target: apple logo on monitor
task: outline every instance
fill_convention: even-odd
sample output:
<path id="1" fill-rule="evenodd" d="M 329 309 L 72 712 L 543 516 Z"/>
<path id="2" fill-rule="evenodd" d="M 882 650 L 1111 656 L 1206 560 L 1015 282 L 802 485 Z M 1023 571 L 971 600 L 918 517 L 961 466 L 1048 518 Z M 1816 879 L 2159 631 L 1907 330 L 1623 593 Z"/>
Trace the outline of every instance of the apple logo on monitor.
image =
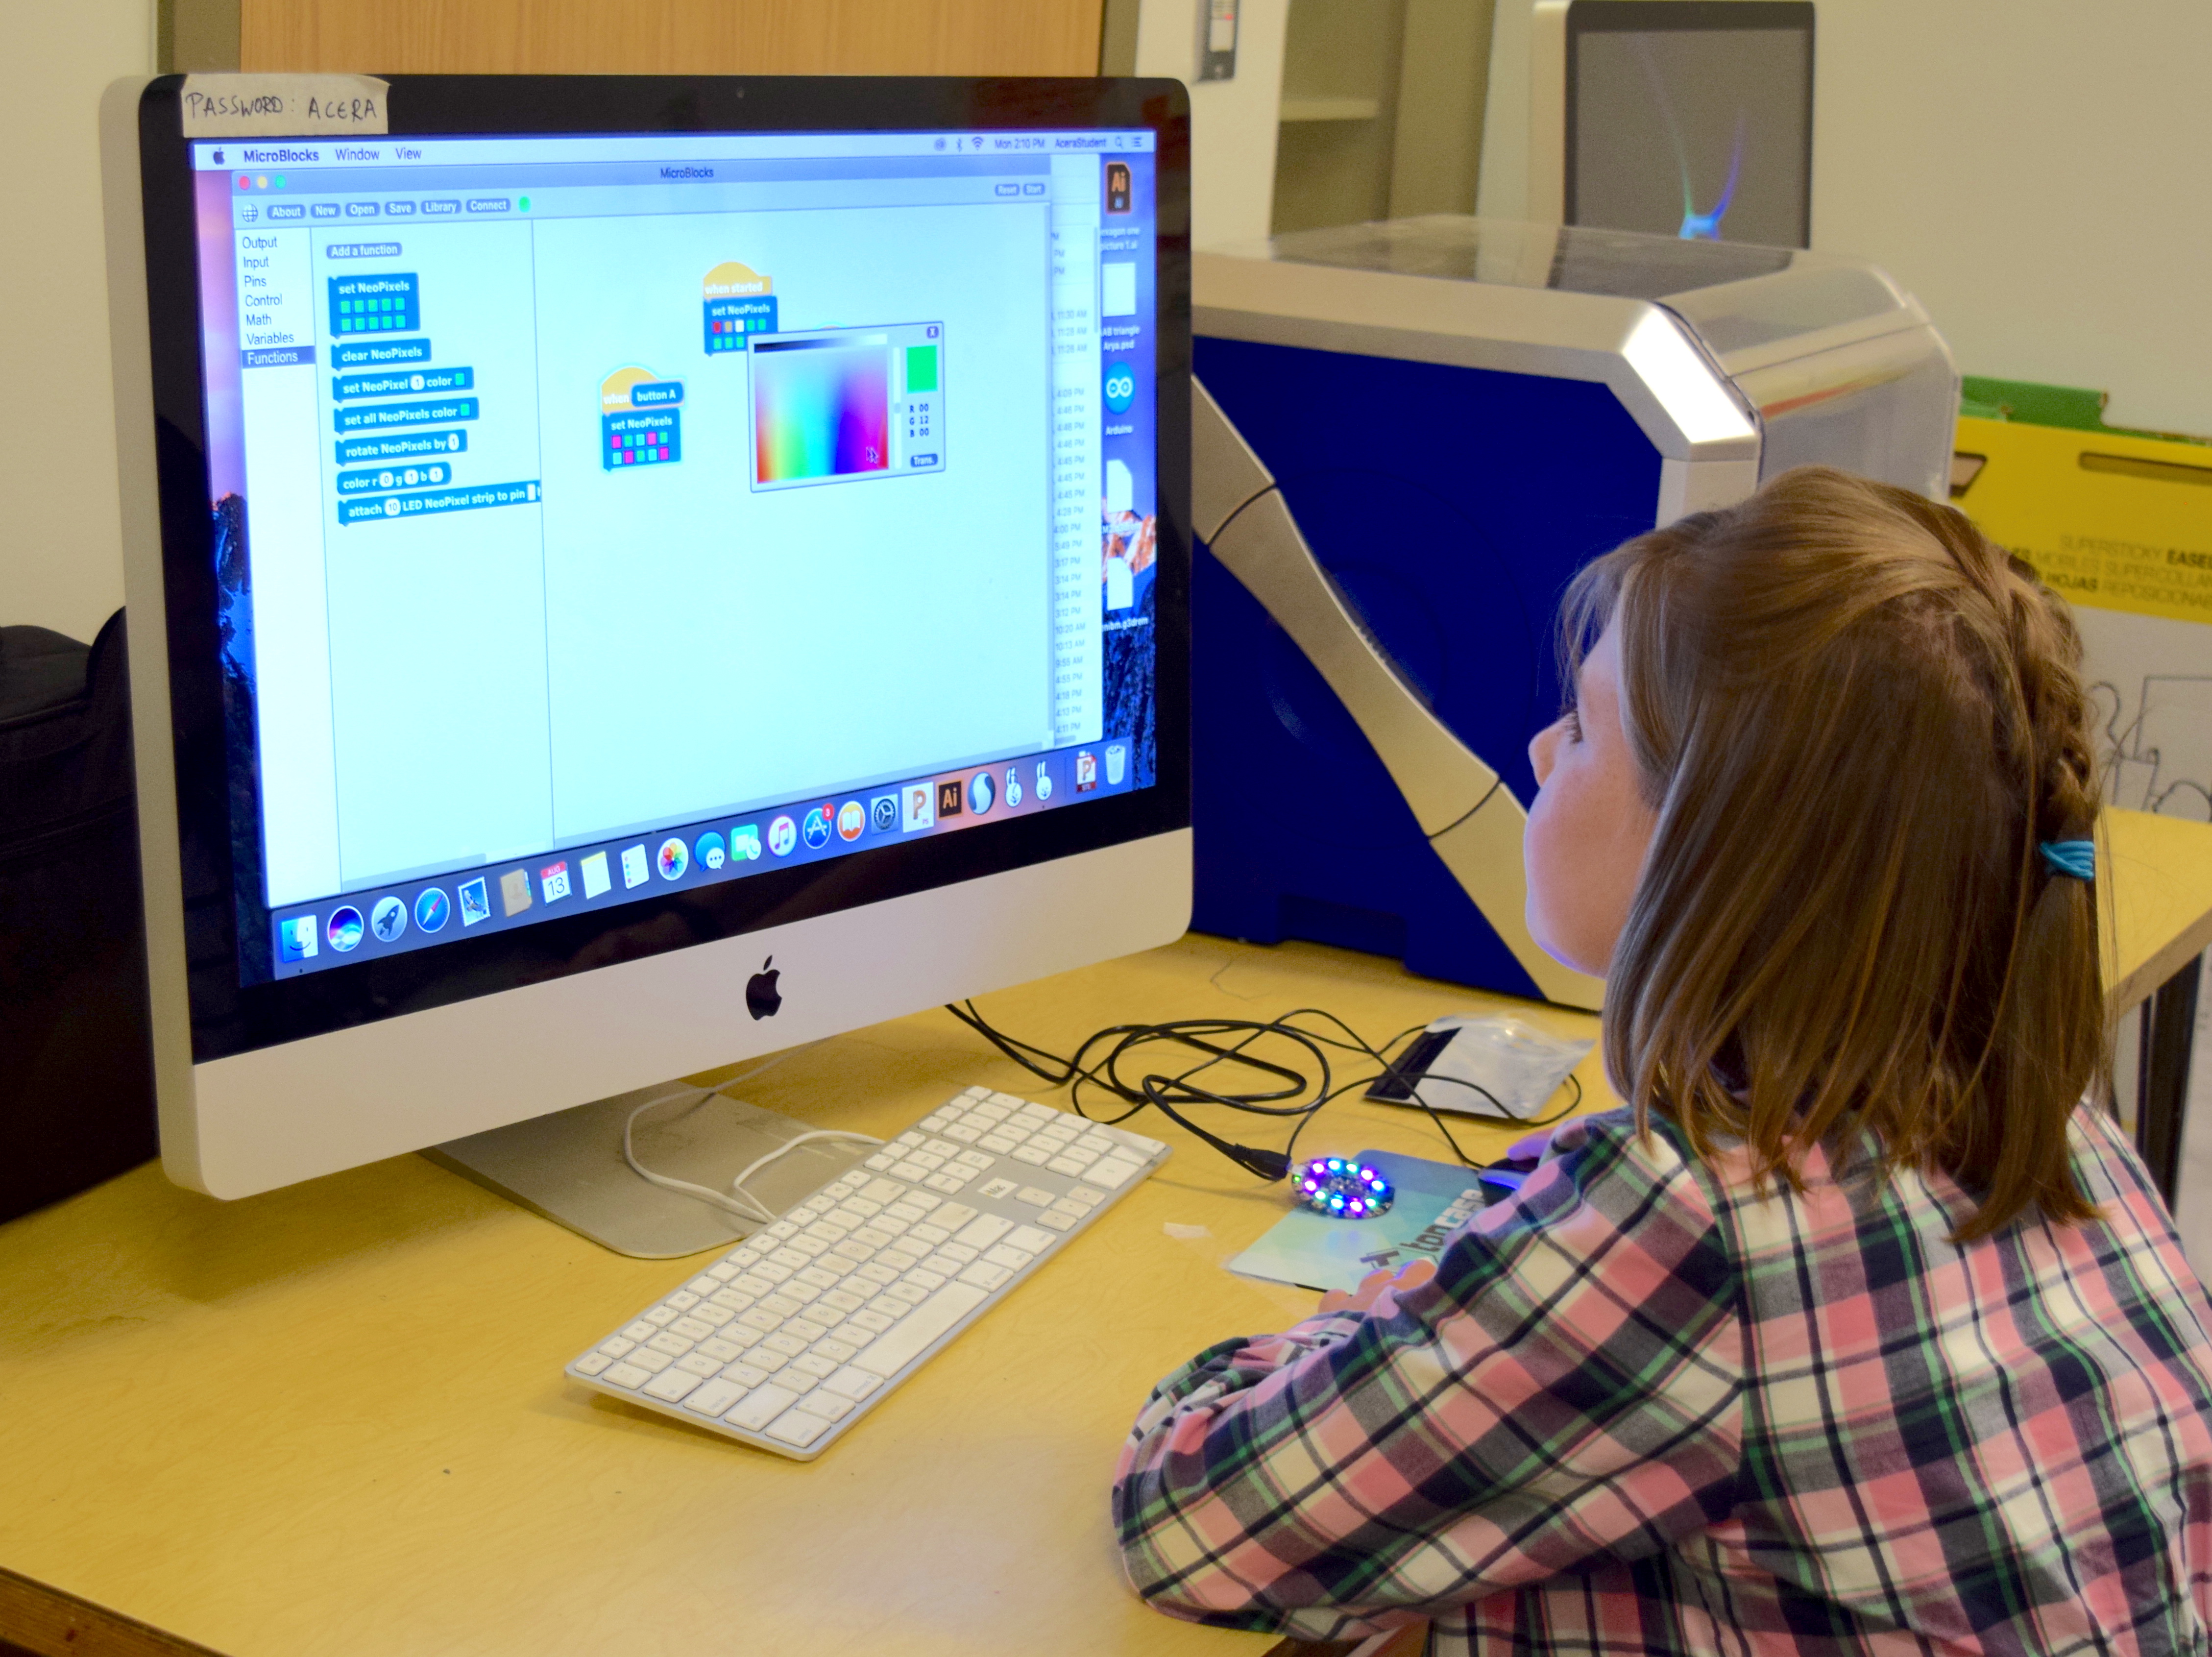
<path id="1" fill-rule="evenodd" d="M 763 969 L 749 979 L 745 992 L 747 1011 L 755 1021 L 776 1015 L 782 1003 L 782 998 L 777 986 L 780 970 L 772 968 L 772 956 L 763 962 Z"/>

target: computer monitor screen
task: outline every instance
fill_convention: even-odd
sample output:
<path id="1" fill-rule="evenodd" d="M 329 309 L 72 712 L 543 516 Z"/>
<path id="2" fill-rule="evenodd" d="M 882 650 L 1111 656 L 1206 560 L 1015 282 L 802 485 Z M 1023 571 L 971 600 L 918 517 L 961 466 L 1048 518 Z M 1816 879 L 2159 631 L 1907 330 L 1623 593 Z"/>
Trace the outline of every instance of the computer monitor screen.
<path id="1" fill-rule="evenodd" d="M 1566 224 L 1791 247 L 1809 243 L 1813 5 L 1759 0 L 1576 0 L 1567 13 L 1565 217 Z"/>
<path id="2" fill-rule="evenodd" d="M 192 466 L 162 466 L 167 613 L 196 1062 L 1179 828 L 1187 822 L 1181 652 L 1184 464 L 1172 458 L 1188 382 L 1179 261 L 1186 236 L 1181 119 L 1157 82 L 418 81 L 393 82 L 390 133 L 346 139 L 185 137 L 157 88 L 141 112 L 156 417 Z"/>

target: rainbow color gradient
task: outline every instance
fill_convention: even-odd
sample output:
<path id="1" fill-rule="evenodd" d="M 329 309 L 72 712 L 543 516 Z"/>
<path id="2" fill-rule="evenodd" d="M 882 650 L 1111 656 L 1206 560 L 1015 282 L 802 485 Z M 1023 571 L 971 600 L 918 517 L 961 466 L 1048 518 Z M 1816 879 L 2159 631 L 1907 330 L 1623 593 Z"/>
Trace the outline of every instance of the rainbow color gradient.
<path id="1" fill-rule="evenodd" d="M 870 344 L 809 341 L 757 351 L 752 357 L 756 478 L 760 484 L 788 483 L 885 471 L 890 467 L 890 349 L 880 338 Z"/>

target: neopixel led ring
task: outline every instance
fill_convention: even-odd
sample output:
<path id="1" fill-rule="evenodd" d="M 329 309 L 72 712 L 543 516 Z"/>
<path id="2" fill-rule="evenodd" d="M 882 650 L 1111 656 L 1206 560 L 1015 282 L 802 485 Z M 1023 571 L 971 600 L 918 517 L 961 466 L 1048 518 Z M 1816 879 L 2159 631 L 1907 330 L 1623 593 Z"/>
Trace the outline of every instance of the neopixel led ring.
<path id="1" fill-rule="evenodd" d="M 1306 1207 L 1328 1217 L 1365 1217 L 1386 1212 L 1395 1199 L 1391 1186 L 1380 1172 L 1370 1166 L 1344 1158 L 1328 1157 L 1311 1160 L 1298 1174 L 1298 1195 Z"/>

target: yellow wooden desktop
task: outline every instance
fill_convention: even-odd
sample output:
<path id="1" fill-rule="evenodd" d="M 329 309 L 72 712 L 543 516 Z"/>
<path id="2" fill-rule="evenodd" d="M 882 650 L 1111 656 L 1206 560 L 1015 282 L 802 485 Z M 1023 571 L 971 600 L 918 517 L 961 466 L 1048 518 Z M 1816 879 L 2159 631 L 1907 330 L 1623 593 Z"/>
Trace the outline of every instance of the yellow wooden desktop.
<path id="1" fill-rule="evenodd" d="M 573 1387 L 560 1366 L 599 1332 L 676 1281 L 682 1266 L 617 1257 L 414 1156 L 226 1205 L 175 1188 L 150 1166 L 0 1229 L 0 1637 L 40 1653 L 453 1654 L 892 1652 L 901 1657 L 1267 1653 L 1270 1638 L 1185 1626 L 1140 1607 L 1121 1581 L 1104 1502 L 1115 1450 L 1152 1381 L 1220 1337 L 1280 1326 L 1312 1310 L 1313 1295 L 1236 1278 L 1220 1266 L 1284 1213 L 1285 1199 L 1156 1118 L 1140 1126 L 1176 1144 L 1175 1157 L 1051 1264 L 931 1362 L 819 1462 L 796 1465 Z M 1305 944 L 1263 949 L 1194 935 L 1169 947 L 985 998 L 1000 1026 L 1060 1051 L 1105 1023 L 1328 1008 L 1376 1041 L 1448 1011 L 1493 1009 L 1497 998 L 1407 975 L 1395 962 Z M 812 1122 L 888 1133 L 971 1082 L 1053 1098 L 945 1014 L 933 1011 L 821 1045 L 738 1089 L 750 1101 Z M 2107 865 L 2118 878 L 2112 982 L 2140 999 L 2212 932 L 2212 828 L 2113 814 Z M 1425 1116 L 1348 1096 L 1314 1121 L 1301 1153 L 1379 1148 L 1449 1156 Z M 1512 1132 L 1467 1123 L 1460 1138 L 1478 1159 L 1498 1155 Z M 1514 1003 L 1516 1011 L 1560 1030 L 1595 1034 L 1595 1018 Z M 1610 1103 L 1595 1053 L 1579 1072 L 1590 1108 Z"/>

